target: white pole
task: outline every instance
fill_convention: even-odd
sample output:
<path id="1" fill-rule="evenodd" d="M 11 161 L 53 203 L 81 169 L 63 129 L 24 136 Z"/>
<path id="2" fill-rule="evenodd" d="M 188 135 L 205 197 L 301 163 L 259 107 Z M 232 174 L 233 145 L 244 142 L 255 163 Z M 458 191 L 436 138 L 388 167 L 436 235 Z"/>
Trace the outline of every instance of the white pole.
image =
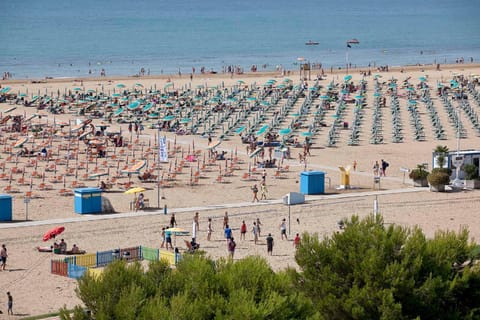
<path id="1" fill-rule="evenodd" d="M 374 200 L 374 205 L 373 209 L 374 219 L 376 220 L 378 213 L 378 196 L 376 196 Z"/>

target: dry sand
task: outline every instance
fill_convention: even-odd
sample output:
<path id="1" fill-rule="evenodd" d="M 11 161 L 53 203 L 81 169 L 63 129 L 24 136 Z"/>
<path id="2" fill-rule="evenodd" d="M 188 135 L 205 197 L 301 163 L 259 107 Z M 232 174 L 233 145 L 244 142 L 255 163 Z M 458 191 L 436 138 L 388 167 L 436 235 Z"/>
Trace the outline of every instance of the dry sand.
<path id="1" fill-rule="evenodd" d="M 290 171 L 283 173 L 283 179 L 274 179 L 275 169 L 267 169 L 268 201 L 252 204 L 250 187 L 259 181 L 244 181 L 240 178 L 247 171 L 250 160 L 238 136 L 232 136 L 218 147 L 230 153 L 236 147 L 239 160 L 232 175 L 224 178 L 227 183 L 217 183 L 218 166 L 211 166 L 211 171 L 204 171 L 197 185 L 189 186 L 190 172 L 196 171 L 197 162 L 190 169 L 187 162 L 182 174 L 178 174 L 173 187 L 161 189 L 160 206 L 168 205 L 168 215 L 163 215 L 163 209 L 125 214 L 100 215 L 104 220 L 89 221 L 90 215 L 74 214 L 72 197 L 57 196 L 64 183 L 47 182 L 54 172 L 47 172 L 46 183 L 52 185 L 53 190 L 45 191 L 37 190 L 41 179 L 34 179 L 33 193 L 38 196 L 29 202 L 29 225 L 20 222 L 25 219 L 24 193 L 30 186 L 16 184 L 21 175 L 15 174 L 12 185 L 22 191 L 14 194 L 13 223 L 0 223 L 1 242 L 7 245 L 9 256 L 6 272 L 0 272 L 0 310 L 6 312 L 6 291 L 12 292 L 16 317 L 54 312 L 64 305 L 70 308 L 81 302 L 74 293 L 76 280 L 50 274 L 50 259 L 59 257 L 53 254 L 36 252 L 33 247 L 46 244 L 41 241 L 43 233 L 53 226 L 64 225 L 66 229 L 62 236 L 70 246 L 75 243 L 89 252 L 141 245 L 152 247 L 160 247 L 160 229 L 169 223 L 170 213 L 175 212 L 180 227 L 191 231 L 193 212 L 200 211 L 199 244 L 213 259 L 227 255 L 222 226 L 224 212 L 228 211 L 237 244 L 236 259 L 255 254 L 263 255 L 276 271 L 289 266 L 296 267 L 292 240 L 296 232 L 317 232 L 321 238 L 338 230 L 337 223 L 340 219 L 354 215 L 364 216 L 371 214 L 375 197 L 386 222 L 409 226 L 419 225 L 430 238 L 438 230 L 458 230 L 465 226 L 469 228 L 472 238 L 480 238 L 478 210 L 480 195 L 478 191 L 435 193 L 413 187 L 407 176 L 404 182 L 400 167 L 413 168 L 419 163 L 431 163 L 433 149 L 439 144 L 448 146 L 452 150 L 456 149 L 456 139 L 443 108 L 432 90 L 432 97 L 449 140 L 439 141 L 434 139 L 426 110 L 421 115 L 426 131 L 426 141 L 418 142 L 412 139 L 407 110 L 402 113 L 406 137 L 403 143 L 390 143 L 391 117 L 386 108 L 384 113 L 385 144 L 374 145 L 369 143 L 372 114 L 371 108 L 366 108 L 360 146 L 347 146 L 349 130 L 341 131 L 337 147 L 325 148 L 328 128 L 323 128 L 313 141 L 312 155 L 308 160 L 308 170 L 325 171 L 331 183 L 324 196 L 307 197 L 306 204 L 291 206 L 291 228 L 288 241 L 281 241 L 278 226 L 283 218 L 288 218 L 288 207 L 278 202 L 288 191 L 299 191 L 299 174 L 305 167 L 296 159 L 286 160 Z M 143 78 L 101 79 L 64 79 L 32 84 L 26 81 L 11 81 L 0 84 L 11 86 L 13 92 L 48 93 L 80 86 L 95 90 L 112 90 L 120 82 L 129 87 L 140 81 L 147 88 L 155 84 L 163 88 L 167 78 Z M 454 73 L 467 75 L 480 73 L 479 65 L 456 65 L 437 71 L 426 66 L 406 68 L 381 73 L 385 82 L 392 77 L 402 80 L 411 76 L 411 83 L 417 84 L 420 76 L 427 74 L 430 86 L 435 88 L 437 81 L 448 81 Z M 229 87 L 241 78 L 248 84 L 262 84 L 273 76 L 281 82 L 282 77 L 275 74 L 249 74 L 240 76 L 208 75 L 195 77 L 191 86 L 224 84 Z M 176 136 L 176 144 L 180 147 L 176 156 L 180 162 L 181 148 L 185 154 L 194 141 L 196 150 L 206 151 L 207 139 L 191 135 Z M 117 212 L 128 212 L 132 195 L 126 195 L 115 185 L 114 190 L 103 194 L 110 201 Z M 251 232 L 247 232 L 247 241 L 240 241 L 239 231 L 242 220 L 246 220 L 249 231 L 255 218 L 262 221 L 262 234 L 259 244 L 254 245 Z M 350 166 L 355 159 L 358 163 L 357 170 L 352 173 L 351 184 L 357 188 L 350 190 L 337 190 L 340 180 L 339 165 Z M 373 190 L 373 162 L 385 158 L 390 164 L 386 178 L 382 178 L 380 191 Z M 460 142 L 461 149 L 478 149 L 479 139 L 465 118 L 467 137 Z M 157 190 L 154 184 L 140 184 L 134 176 L 132 181 L 148 189 L 145 193 L 152 207 L 157 207 Z M 267 258 L 265 238 L 271 232 L 275 240 L 274 255 Z M 154 143 L 154 130 L 146 130 L 139 138 L 140 143 Z M 212 216 L 214 232 L 212 241 L 206 241 L 207 218 Z M 321 83 L 324 87 L 333 79 L 341 82 L 345 73 L 330 74 Z M 188 86 L 190 79 L 173 78 L 176 87 Z M 20 158 L 17 166 L 31 173 L 34 168 L 26 167 L 27 158 Z M 12 114 L 34 113 L 36 109 L 18 107 Z M 0 153 L 0 162 L 6 162 L 7 171 L 16 164 L 6 161 L 8 154 Z M 56 116 L 54 121 L 67 121 L 76 117 L 70 114 Z M 368 103 L 372 102 L 373 79 L 369 76 Z M 353 117 L 353 108 L 350 104 L 345 119 L 350 122 Z M 351 73 L 356 84 L 361 77 L 357 70 Z M 0 191 L 9 184 L 9 180 L 0 180 Z M 166 133 L 173 149 L 174 134 Z M 98 181 L 81 181 L 90 186 L 97 186 Z M 177 245 L 184 249 L 183 238 L 178 236 Z M 0 104 L 0 112 L 13 106 Z M 298 75 L 290 75 L 295 84 L 299 82 Z M 53 123 L 53 115 L 47 115 L 48 122 Z M 168 170 L 168 164 L 163 164 L 161 170 Z M 401 105 L 406 107 L 406 100 L 401 98 Z M 295 158 L 301 148 L 291 153 Z M 47 163 L 39 162 L 39 168 L 45 167 Z M 67 186 L 72 181 L 73 177 L 67 177 Z M 326 122 L 332 121 L 327 115 Z M 54 145 L 62 142 L 54 140 Z M 137 150 L 136 157 L 142 153 Z"/>

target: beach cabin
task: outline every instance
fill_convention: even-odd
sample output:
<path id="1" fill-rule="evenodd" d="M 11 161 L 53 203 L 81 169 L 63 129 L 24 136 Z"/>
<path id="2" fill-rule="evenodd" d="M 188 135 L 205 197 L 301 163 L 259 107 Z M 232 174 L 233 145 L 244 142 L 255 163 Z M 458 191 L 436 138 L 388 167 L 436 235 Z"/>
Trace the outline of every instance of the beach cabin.
<path id="1" fill-rule="evenodd" d="M 465 173 L 463 170 L 463 165 L 468 164 L 473 164 L 479 168 L 480 168 L 480 150 L 463 150 L 458 152 L 456 151 L 451 151 L 447 154 L 444 168 L 445 167 L 450 168 L 452 171 L 451 178 L 452 180 L 456 178 L 456 168 L 454 163 L 459 160 L 464 162 L 458 174 L 458 178 L 461 180 L 465 179 Z M 432 168 L 439 168 L 440 166 L 438 165 L 437 158 L 433 152 L 432 155 Z"/>

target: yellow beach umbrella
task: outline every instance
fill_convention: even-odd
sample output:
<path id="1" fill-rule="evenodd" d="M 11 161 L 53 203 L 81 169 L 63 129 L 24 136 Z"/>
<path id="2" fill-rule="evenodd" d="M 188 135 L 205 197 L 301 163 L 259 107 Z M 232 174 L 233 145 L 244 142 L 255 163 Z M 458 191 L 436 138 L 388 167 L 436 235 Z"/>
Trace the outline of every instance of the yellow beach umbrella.
<path id="1" fill-rule="evenodd" d="M 134 187 L 124 192 L 124 194 L 134 194 L 146 191 L 147 190 L 141 187 Z"/>

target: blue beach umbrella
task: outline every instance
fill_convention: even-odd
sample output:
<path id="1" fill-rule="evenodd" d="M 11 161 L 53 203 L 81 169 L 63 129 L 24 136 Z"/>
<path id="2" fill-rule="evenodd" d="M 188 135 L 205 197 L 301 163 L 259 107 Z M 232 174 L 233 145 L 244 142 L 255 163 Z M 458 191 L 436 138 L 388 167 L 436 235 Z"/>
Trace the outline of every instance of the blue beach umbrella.
<path id="1" fill-rule="evenodd" d="M 118 88 L 125 88 L 125 85 L 121 83 L 120 83 L 115 86 Z"/>
<path id="2" fill-rule="evenodd" d="M 376 92 L 372 95 L 375 97 L 380 97 L 381 95 L 381 93 L 377 92 Z"/>
<path id="3" fill-rule="evenodd" d="M 240 127 L 236 130 L 235 131 L 236 134 L 239 134 L 243 132 L 246 128 L 245 126 L 242 126 Z"/>
<path id="4" fill-rule="evenodd" d="M 305 137 L 312 137 L 313 134 L 310 132 L 302 132 L 301 135 Z"/>
<path id="5" fill-rule="evenodd" d="M 113 93 L 112 96 L 112 97 L 117 98 L 121 97 L 121 94 L 117 93 Z"/>
<path id="6" fill-rule="evenodd" d="M 346 82 L 351 80 L 352 78 L 352 76 L 351 75 L 347 75 L 344 77 L 344 81 Z"/>
<path id="7" fill-rule="evenodd" d="M 179 121 L 179 122 L 183 124 L 185 124 L 190 122 L 193 120 L 190 118 L 184 118 Z"/>
<path id="8" fill-rule="evenodd" d="M 270 104 L 270 102 L 266 101 L 262 101 L 259 103 L 263 106 L 269 106 Z"/>
<path id="9" fill-rule="evenodd" d="M 324 100 L 328 100 L 329 98 L 330 97 L 326 95 L 322 95 L 321 97 L 320 95 L 320 99 Z"/>
<path id="10" fill-rule="evenodd" d="M 170 121 L 175 119 L 175 116 L 169 115 L 171 116 L 165 116 L 163 119 L 162 117 L 162 121 Z"/>
<path id="11" fill-rule="evenodd" d="M 290 134 L 292 131 L 292 129 L 288 128 L 284 129 L 279 130 L 279 135 L 284 136 Z"/>

